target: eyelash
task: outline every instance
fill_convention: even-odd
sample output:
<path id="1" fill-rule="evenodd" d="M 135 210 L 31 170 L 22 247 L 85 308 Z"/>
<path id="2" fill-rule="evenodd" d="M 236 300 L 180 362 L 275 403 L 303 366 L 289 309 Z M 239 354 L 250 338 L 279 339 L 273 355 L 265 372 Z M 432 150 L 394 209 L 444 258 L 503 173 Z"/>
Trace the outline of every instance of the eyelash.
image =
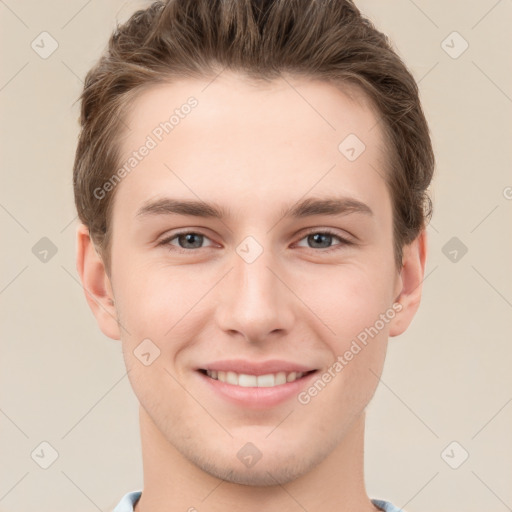
<path id="1" fill-rule="evenodd" d="M 307 248 L 317 252 L 328 253 L 339 249 L 344 246 L 349 246 L 354 245 L 354 243 L 342 237 L 329 229 L 322 230 L 313 230 L 303 235 L 299 242 L 311 235 L 316 234 L 328 235 L 337 239 L 340 243 L 330 247 L 317 249 L 309 247 Z M 160 242 L 157 246 L 168 246 L 170 251 L 176 251 L 180 253 L 189 253 L 195 250 L 204 249 L 208 247 L 202 247 L 194 249 L 184 249 L 178 246 L 171 245 L 170 242 L 182 235 L 193 234 L 203 236 L 209 240 L 209 237 L 199 231 L 183 231 L 174 234 L 170 237 L 168 237 Z"/>

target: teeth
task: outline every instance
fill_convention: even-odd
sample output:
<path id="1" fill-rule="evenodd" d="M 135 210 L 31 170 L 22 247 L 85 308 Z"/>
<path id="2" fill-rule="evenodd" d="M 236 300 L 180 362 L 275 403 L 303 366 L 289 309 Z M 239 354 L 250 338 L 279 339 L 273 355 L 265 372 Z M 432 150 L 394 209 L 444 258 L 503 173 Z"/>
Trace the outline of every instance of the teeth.
<path id="1" fill-rule="evenodd" d="M 268 374 L 266 375 L 261 375 L 257 377 L 257 386 L 260 387 L 271 387 L 275 386 L 275 376 L 272 374 Z"/>
<path id="2" fill-rule="evenodd" d="M 279 385 L 284 384 L 287 382 L 287 376 L 285 372 L 280 372 L 276 374 L 275 375 L 275 385 Z"/>
<path id="3" fill-rule="evenodd" d="M 234 372 L 230 371 L 226 372 L 226 382 L 230 384 L 236 385 L 238 384 L 238 380 L 237 376 Z"/>
<path id="4" fill-rule="evenodd" d="M 226 372 L 222 371 L 208 370 L 206 372 L 209 377 L 233 385 L 244 387 L 272 387 L 295 381 L 305 374 L 301 372 L 279 372 L 275 374 L 269 374 L 256 376 L 247 374 L 240 374 L 230 371 Z"/>
<path id="5" fill-rule="evenodd" d="M 257 387 L 258 385 L 257 380 L 258 382 L 258 378 L 253 375 L 241 374 L 235 375 L 238 379 L 231 383 L 243 387 Z"/>

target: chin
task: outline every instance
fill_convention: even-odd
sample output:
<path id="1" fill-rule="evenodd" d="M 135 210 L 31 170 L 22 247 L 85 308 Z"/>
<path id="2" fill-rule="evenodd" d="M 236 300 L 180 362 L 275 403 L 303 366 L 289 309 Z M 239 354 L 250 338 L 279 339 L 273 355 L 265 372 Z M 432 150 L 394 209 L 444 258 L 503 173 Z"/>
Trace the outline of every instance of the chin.
<path id="1" fill-rule="evenodd" d="M 278 454 L 274 452 L 270 457 L 264 455 L 251 467 L 245 467 L 236 456 L 233 463 L 233 457 L 230 453 L 223 456 L 214 456 L 207 459 L 189 454 L 184 455 L 201 470 L 216 478 L 235 484 L 258 487 L 266 487 L 286 484 L 302 476 L 314 468 L 324 458 L 318 454 L 315 460 L 304 455 L 302 459 L 293 454 Z"/>
<path id="2" fill-rule="evenodd" d="M 285 484 L 296 479 L 306 472 L 306 468 L 292 467 L 287 467 L 281 466 L 277 468 L 273 467 L 267 468 L 262 466 L 258 469 L 254 468 L 244 469 L 235 469 L 232 467 L 221 467 L 217 465 L 210 465 L 200 468 L 212 476 L 230 483 L 249 486 L 260 487 L 267 487 Z"/>

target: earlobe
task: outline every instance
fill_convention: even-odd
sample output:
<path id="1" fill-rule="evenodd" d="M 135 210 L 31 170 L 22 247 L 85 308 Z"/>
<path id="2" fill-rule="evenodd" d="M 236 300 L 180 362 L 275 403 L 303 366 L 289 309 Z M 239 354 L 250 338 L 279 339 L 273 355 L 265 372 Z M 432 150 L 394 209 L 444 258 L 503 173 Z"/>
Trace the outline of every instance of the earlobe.
<path id="1" fill-rule="evenodd" d="M 403 333 L 407 329 L 419 307 L 422 291 L 427 250 L 427 234 L 424 228 L 416 239 L 408 245 L 404 246 L 403 251 L 403 265 L 400 274 L 398 278 L 400 285 L 399 293 L 394 303 L 400 303 L 400 309 L 396 315 L 390 323 L 389 336 L 397 336 Z M 398 309 L 397 305 L 394 309 Z"/>
<path id="2" fill-rule="evenodd" d="M 98 254 L 90 237 L 88 228 L 84 225 L 80 224 L 77 229 L 77 241 L 76 264 L 77 269 L 84 291 L 86 299 L 95 317 L 102 332 L 111 339 L 120 340 L 120 335 L 116 310 L 110 280 L 105 269 L 104 263 Z"/>

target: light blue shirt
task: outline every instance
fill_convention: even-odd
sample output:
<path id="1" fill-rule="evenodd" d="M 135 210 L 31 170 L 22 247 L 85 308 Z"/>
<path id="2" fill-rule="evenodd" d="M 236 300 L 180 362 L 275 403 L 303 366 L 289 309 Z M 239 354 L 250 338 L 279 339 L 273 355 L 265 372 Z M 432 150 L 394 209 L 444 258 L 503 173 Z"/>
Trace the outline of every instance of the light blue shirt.
<path id="1" fill-rule="evenodd" d="M 133 512 L 134 508 L 133 508 L 136 503 L 141 495 L 142 491 L 133 491 L 124 495 L 121 500 L 113 511 L 114 512 Z M 371 499 L 371 501 L 375 506 L 379 508 L 384 512 L 404 512 L 406 511 L 395 506 L 391 503 L 386 501 L 375 499 Z"/>

